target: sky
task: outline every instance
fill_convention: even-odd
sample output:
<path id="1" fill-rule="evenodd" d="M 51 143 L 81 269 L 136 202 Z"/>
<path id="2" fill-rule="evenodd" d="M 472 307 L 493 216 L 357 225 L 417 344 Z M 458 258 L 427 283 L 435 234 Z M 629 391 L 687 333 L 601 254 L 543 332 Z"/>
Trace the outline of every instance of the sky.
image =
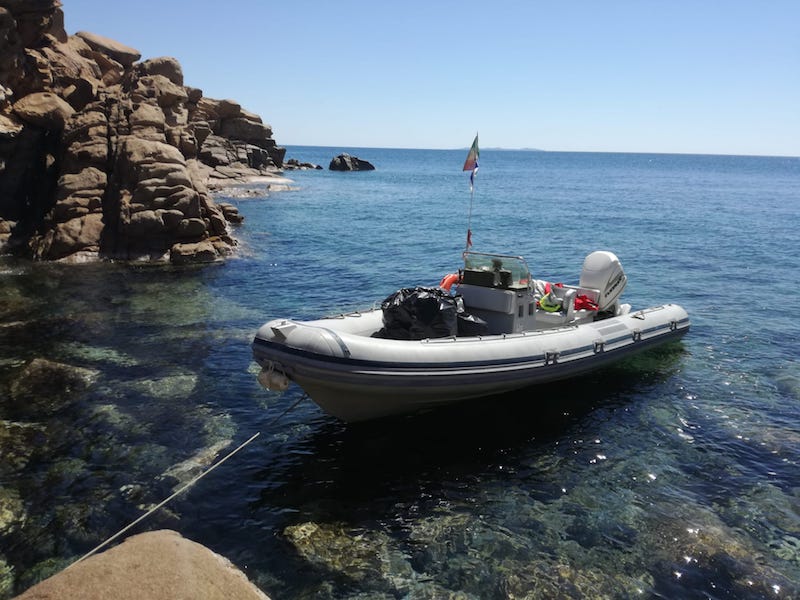
<path id="1" fill-rule="evenodd" d="M 407 0 L 403 2 L 335 0 L 138 0 L 134 3 L 103 0 L 62 0 L 67 32 L 90 31 L 139 49 L 144 59 L 171 55 L 182 63 L 186 85 L 202 89 L 206 97 L 233 99 L 271 125 L 278 145 L 411 148 L 466 148 L 479 131 L 481 147 L 532 148 L 555 151 L 644 152 L 800 156 L 800 0 L 560 0 L 493 1 Z"/>

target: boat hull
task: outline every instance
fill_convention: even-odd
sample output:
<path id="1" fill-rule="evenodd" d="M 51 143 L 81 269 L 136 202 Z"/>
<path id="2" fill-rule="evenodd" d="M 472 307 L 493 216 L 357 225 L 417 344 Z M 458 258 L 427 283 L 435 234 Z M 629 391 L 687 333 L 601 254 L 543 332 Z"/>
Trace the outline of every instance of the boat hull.
<path id="1" fill-rule="evenodd" d="M 274 320 L 260 327 L 253 343 L 254 358 L 266 371 L 282 373 L 295 382 L 326 412 L 348 422 L 413 413 L 464 400 L 498 394 L 579 375 L 656 346 L 680 339 L 689 329 L 688 315 L 680 306 L 669 304 L 595 322 L 514 334 L 417 340 L 387 340 L 369 337 L 367 333 L 380 327 L 380 310 L 314 321 Z"/>

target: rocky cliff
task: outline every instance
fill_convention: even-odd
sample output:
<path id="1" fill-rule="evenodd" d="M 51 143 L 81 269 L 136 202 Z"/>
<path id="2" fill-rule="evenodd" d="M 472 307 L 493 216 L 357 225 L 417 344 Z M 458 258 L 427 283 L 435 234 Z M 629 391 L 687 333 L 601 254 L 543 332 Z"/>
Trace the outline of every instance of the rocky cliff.
<path id="1" fill-rule="evenodd" d="M 282 166 L 285 150 L 276 146 L 270 126 L 235 102 L 204 97 L 201 90 L 184 85 L 181 66 L 175 58 L 154 58 L 142 61 L 139 51 L 89 31 L 67 36 L 59 0 L 0 0 L 0 252 L 13 252 L 43 260 L 82 261 L 99 257 L 130 260 L 212 261 L 229 253 L 236 242 L 228 233 L 228 224 L 242 220 L 232 205 L 216 205 L 209 193 L 209 183 L 274 172 Z"/>

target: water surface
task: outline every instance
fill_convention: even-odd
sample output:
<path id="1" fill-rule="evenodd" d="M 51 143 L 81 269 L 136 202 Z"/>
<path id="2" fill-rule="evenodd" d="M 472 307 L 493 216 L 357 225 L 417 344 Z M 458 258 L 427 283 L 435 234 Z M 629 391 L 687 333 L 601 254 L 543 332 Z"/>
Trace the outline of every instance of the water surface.
<path id="1" fill-rule="evenodd" d="M 258 325 L 275 316 L 316 317 L 370 305 L 407 285 L 432 285 L 460 265 L 470 204 L 467 175 L 459 170 L 466 152 L 296 147 L 288 155 L 327 166 L 331 157 L 346 150 L 376 165 L 375 172 L 335 173 L 324 170 L 291 173 L 298 189 L 253 199 L 232 199 L 247 220 L 235 232 L 241 253 L 221 266 L 182 269 L 104 264 L 76 266 L 31 264 L 0 257 L 0 589 L 6 597 L 53 573 L 129 523 L 219 456 L 260 431 L 258 440 L 135 530 L 171 528 L 229 558 L 273 598 L 485 598 L 534 597 L 791 598 L 800 594 L 800 381 L 796 345 L 800 330 L 790 305 L 798 280 L 800 158 L 783 158 L 483 151 L 470 222 L 476 250 L 524 255 L 538 278 L 574 283 L 585 255 L 599 248 L 617 253 L 630 280 L 623 299 L 638 308 L 672 300 L 688 309 L 693 328 L 683 341 L 578 380 L 545 386 L 419 416 L 351 426 L 340 423 L 308 401 L 276 420 L 302 393 L 268 394 L 257 385 L 249 344 Z"/>

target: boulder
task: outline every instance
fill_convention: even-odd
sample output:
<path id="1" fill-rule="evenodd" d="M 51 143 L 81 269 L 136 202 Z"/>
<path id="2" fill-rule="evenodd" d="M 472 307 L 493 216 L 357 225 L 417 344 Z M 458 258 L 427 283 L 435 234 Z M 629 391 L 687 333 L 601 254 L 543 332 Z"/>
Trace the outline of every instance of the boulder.
<path id="1" fill-rule="evenodd" d="M 162 109 L 156 105 L 147 103 L 143 103 L 129 116 L 129 122 L 132 128 L 139 127 L 153 127 L 163 131 L 165 126 L 165 115 Z"/>
<path id="2" fill-rule="evenodd" d="M 310 169 L 321 170 L 323 166 L 308 162 L 302 162 L 294 158 L 289 158 L 284 163 L 284 169 L 289 170 L 306 170 Z"/>
<path id="3" fill-rule="evenodd" d="M 135 92 L 146 98 L 154 98 L 160 107 L 168 107 L 188 101 L 188 95 L 183 87 L 174 83 L 164 76 L 156 74 L 142 77 L 138 79 Z"/>
<path id="4" fill-rule="evenodd" d="M 120 82 L 124 74 L 125 69 L 121 63 L 99 52 L 92 51 L 91 57 L 98 66 L 101 72 L 101 81 L 104 86 L 112 86 Z M 74 36 L 69 39 L 81 39 Z"/>
<path id="5" fill-rule="evenodd" d="M 329 170 L 340 171 L 356 171 L 373 170 L 376 168 L 369 162 L 350 155 L 346 153 L 343 153 L 333 158 L 330 163 Z"/>
<path id="6" fill-rule="evenodd" d="M 98 195 L 102 195 L 107 183 L 107 176 L 105 172 L 93 167 L 89 167 L 77 173 L 64 174 L 58 180 L 58 197 L 63 198 L 83 192 L 89 192 L 84 194 L 85 197 Z"/>
<path id="7" fill-rule="evenodd" d="M 77 139 L 88 140 L 94 137 L 102 136 L 104 140 L 107 138 L 108 120 L 105 114 L 102 110 L 94 109 L 85 109 L 81 111 L 74 113 L 66 123 L 63 135 L 64 142 L 69 143 Z"/>
<path id="8" fill-rule="evenodd" d="M 272 139 L 272 131 L 269 125 L 239 117 L 235 118 L 224 119 L 221 123 L 219 130 L 219 134 L 223 137 L 252 143 L 259 146 L 267 147 L 276 145 Z"/>
<path id="9" fill-rule="evenodd" d="M 55 228 L 51 243 L 44 257 L 54 260 L 66 258 L 70 255 L 89 249 L 97 251 L 100 245 L 100 240 L 103 230 L 102 214 L 96 213 L 90 213 L 58 224 Z"/>
<path id="10" fill-rule="evenodd" d="M 246 576 L 226 559 L 203 546 L 189 540 L 170 530 L 161 530 L 137 535 L 126 539 L 122 544 L 77 564 L 32 587 L 19 596 L 16 600 L 41 600 L 57 598 L 61 600 L 98 600 L 110 598 L 117 600 L 131 600 L 145 598 L 149 600 L 170 600 L 178 598 L 201 598 L 205 600 L 270 600 L 267 596 L 248 580 Z"/>
<path id="11" fill-rule="evenodd" d="M 63 164 L 63 169 L 72 171 L 87 167 L 106 168 L 108 159 L 108 143 L 105 137 L 96 137 L 86 141 L 75 141 L 67 147 Z"/>
<path id="12" fill-rule="evenodd" d="M 159 214 L 152 210 L 143 210 L 132 214 L 126 230 L 126 234 L 132 237 L 145 238 L 162 235 L 166 230 L 164 222 Z"/>
<path id="13" fill-rule="evenodd" d="M 221 210 L 224 217 L 227 222 L 235 224 L 239 224 L 243 222 L 244 218 L 239 212 L 238 208 L 233 205 L 229 203 L 224 202 L 220 202 L 217 206 Z"/>
<path id="14" fill-rule="evenodd" d="M 174 230 L 184 218 L 184 214 L 180 210 L 172 209 L 160 209 L 155 211 L 160 217 L 164 225 L 167 230 Z"/>
<path id="15" fill-rule="evenodd" d="M 27 364 L 12 383 L 10 389 L 12 401 L 10 409 L 13 411 L 15 404 L 20 407 L 24 405 L 26 410 L 45 414 L 54 413 L 71 402 L 94 382 L 98 374 L 96 371 L 62 363 L 55 362 L 42 358 L 36 358 Z"/>
<path id="16" fill-rule="evenodd" d="M 216 101 L 211 101 L 216 103 L 216 111 L 217 117 L 221 119 L 239 117 L 242 113 L 242 108 L 239 103 L 229 99 L 224 99 Z"/>
<path id="17" fill-rule="evenodd" d="M 170 251 L 170 263 L 180 265 L 194 263 L 207 263 L 217 261 L 219 257 L 213 243 L 209 241 L 203 241 L 196 243 L 180 243 L 173 245 Z"/>
<path id="18" fill-rule="evenodd" d="M 4 115 L 0 112 L 0 142 L 6 141 L 10 141 L 17 137 L 22 130 L 24 125 L 18 118 L 13 115 Z"/>
<path id="19" fill-rule="evenodd" d="M 62 130 L 65 126 L 67 120 L 74 114 L 75 110 L 64 100 L 52 92 L 38 92 L 27 95 L 16 102 L 12 108 L 13 112 L 24 121 L 36 126 L 51 130 Z"/>
<path id="20" fill-rule="evenodd" d="M 178 149 L 165 143 L 144 140 L 131 136 L 127 136 L 120 142 L 120 154 L 129 164 L 136 165 L 158 163 L 165 163 L 181 165 L 185 165 L 185 159 Z"/>
<path id="21" fill-rule="evenodd" d="M 160 75 L 165 77 L 174 84 L 180 86 L 184 85 L 184 79 L 181 65 L 175 58 L 169 57 L 160 57 L 143 61 L 138 66 L 139 72 L 143 75 Z"/>
<path id="22" fill-rule="evenodd" d="M 116 61 L 125 67 L 129 67 L 141 58 L 141 53 L 137 50 L 109 38 L 89 32 L 83 31 L 79 31 L 75 35 L 81 38 L 93 49 L 107 56 Z"/>
<path id="23" fill-rule="evenodd" d="M 60 11 L 61 2 L 57 0 L 3 0 L 3 6 L 13 14 L 16 21 L 16 32 L 22 45 L 26 47 L 32 47 L 40 44 L 47 33 L 56 32 L 59 24 L 63 24 L 63 16 L 59 19 L 57 15 Z"/>
<path id="24" fill-rule="evenodd" d="M 203 219 L 196 217 L 181 220 L 177 228 L 177 236 L 181 238 L 195 238 L 202 237 L 206 231 L 206 225 Z"/>

